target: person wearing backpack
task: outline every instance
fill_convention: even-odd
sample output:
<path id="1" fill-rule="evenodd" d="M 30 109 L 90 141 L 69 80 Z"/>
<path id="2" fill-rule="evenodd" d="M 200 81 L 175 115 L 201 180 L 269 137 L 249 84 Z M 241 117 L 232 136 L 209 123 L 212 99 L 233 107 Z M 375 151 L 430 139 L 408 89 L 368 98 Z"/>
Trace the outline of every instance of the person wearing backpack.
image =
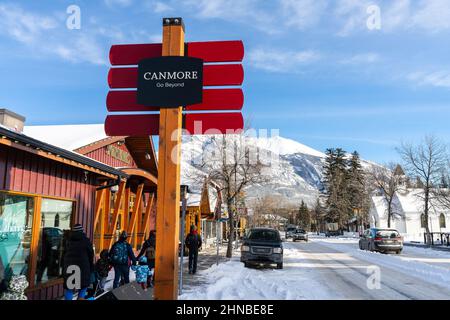
<path id="1" fill-rule="evenodd" d="M 146 239 L 142 245 L 139 255 L 138 254 L 137 259 L 138 261 L 140 257 L 146 255 L 147 249 L 151 247 L 156 248 L 156 231 L 151 229 L 148 239 Z"/>
<path id="2" fill-rule="evenodd" d="M 195 274 L 196 272 L 197 266 L 197 262 L 199 247 L 201 250 L 202 244 L 201 236 L 197 233 L 197 228 L 193 225 L 191 225 L 189 234 L 186 238 L 185 241 L 185 245 L 188 247 L 189 251 L 189 274 Z"/>
<path id="3" fill-rule="evenodd" d="M 130 260 L 134 266 L 137 261 L 132 249 L 131 245 L 127 241 L 128 235 L 125 230 L 120 234 L 118 242 L 113 244 L 109 253 L 110 262 L 114 269 L 115 274 L 114 278 L 113 287 L 114 289 L 118 287 L 121 278 L 125 284 L 129 284 L 129 273 L 130 267 L 129 262 Z"/>

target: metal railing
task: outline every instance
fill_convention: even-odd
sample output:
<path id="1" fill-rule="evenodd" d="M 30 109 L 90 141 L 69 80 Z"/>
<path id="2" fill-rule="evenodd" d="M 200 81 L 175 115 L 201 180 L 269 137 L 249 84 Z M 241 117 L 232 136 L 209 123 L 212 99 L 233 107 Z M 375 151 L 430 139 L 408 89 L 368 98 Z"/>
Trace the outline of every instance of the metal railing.
<path id="1" fill-rule="evenodd" d="M 424 244 L 427 244 L 432 246 L 437 245 L 441 245 L 450 246 L 450 233 L 438 232 L 432 232 L 428 233 L 424 233 Z M 430 244 L 427 240 L 428 238 L 428 234 L 429 236 L 430 234 L 431 242 Z M 435 241 L 435 237 L 436 235 L 436 240 L 440 240 L 440 242 L 436 244 L 437 241 Z"/>

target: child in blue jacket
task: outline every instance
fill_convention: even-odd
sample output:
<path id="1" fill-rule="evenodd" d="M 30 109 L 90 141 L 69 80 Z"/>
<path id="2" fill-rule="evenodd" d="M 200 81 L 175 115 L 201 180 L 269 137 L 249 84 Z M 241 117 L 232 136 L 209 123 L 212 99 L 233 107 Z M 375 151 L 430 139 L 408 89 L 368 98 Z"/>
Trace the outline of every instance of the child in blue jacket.
<path id="1" fill-rule="evenodd" d="M 136 282 L 141 285 L 142 289 L 147 292 L 147 281 L 148 277 L 152 275 L 151 271 L 147 263 L 147 257 L 143 256 L 139 258 L 138 265 L 134 266 L 131 267 L 134 272 L 135 270 L 136 276 Z"/>

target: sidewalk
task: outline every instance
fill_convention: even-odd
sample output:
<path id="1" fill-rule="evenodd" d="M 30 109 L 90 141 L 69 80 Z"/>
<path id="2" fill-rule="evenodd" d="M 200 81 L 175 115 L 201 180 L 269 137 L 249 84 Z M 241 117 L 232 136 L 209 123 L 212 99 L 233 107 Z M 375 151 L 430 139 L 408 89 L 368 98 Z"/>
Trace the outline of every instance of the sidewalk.
<path id="1" fill-rule="evenodd" d="M 188 273 L 188 256 L 183 257 L 183 294 L 187 291 L 194 290 L 196 286 L 206 283 L 206 278 L 202 275 L 202 271 L 206 270 L 217 263 L 217 250 L 215 246 L 208 246 L 199 252 L 197 268 L 197 273 L 194 275 Z M 122 300 L 148 300 L 153 298 L 153 288 L 149 288 L 145 293 L 135 282 L 135 275 L 134 271 L 130 270 L 130 279 L 131 285 L 117 288 L 116 295 Z M 220 246 L 219 251 L 219 264 L 230 260 L 224 256 L 226 256 L 227 245 L 226 243 Z M 112 290 L 112 284 L 114 277 L 114 270 L 110 271 L 106 285 L 107 292 L 108 291 Z"/>
<path id="2" fill-rule="evenodd" d="M 188 256 L 184 257 L 183 262 L 183 292 L 187 290 L 192 290 L 194 287 L 205 283 L 205 277 L 202 276 L 202 271 L 206 270 L 217 263 L 217 249 L 214 245 L 206 248 L 199 252 L 197 267 L 197 273 L 194 275 L 188 273 Z M 221 245 L 219 249 L 219 263 L 227 262 L 230 259 L 226 257 L 227 243 Z"/>

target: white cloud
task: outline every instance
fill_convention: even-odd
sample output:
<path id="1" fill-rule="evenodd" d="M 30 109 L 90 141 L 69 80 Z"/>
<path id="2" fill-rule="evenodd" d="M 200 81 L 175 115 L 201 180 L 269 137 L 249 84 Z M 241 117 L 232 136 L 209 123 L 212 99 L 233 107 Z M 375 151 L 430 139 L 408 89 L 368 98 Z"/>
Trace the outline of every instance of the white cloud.
<path id="1" fill-rule="evenodd" d="M 411 73 L 407 75 L 407 79 L 418 84 L 418 85 L 429 86 L 439 87 L 450 88 L 450 70 L 442 70 L 438 71 L 426 72 L 423 71 Z"/>
<path id="2" fill-rule="evenodd" d="M 408 24 L 408 20 L 411 15 L 411 5 L 410 0 L 399 0 L 395 1 L 391 1 L 390 6 L 381 6 L 382 24 L 382 31 L 392 31 L 396 29 L 405 28 Z"/>
<path id="3" fill-rule="evenodd" d="M 126 7 L 130 6 L 133 2 L 133 0 L 104 0 L 104 1 L 107 6 L 112 8 L 117 7 Z"/>
<path id="4" fill-rule="evenodd" d="M 286 26 L 290 27 L 291 26 L 303 30 L 315 26 L 319 21 L 324 12 L 328 5 L 326 0 L 280 0 L 283 13 L 284 16 L 282 20 Z"/>
<path id="5" fill-rule="evenodd" d="M 367 13 L 367 9 L 372 3 L 368 1 L 364 0 L 338 0 L 335 5 L 335 13 L 336 23 L 341 26 L 337 34 L 340 36 L 347 36 L 356 31 L 367 30 L 367 25 L 366 23 L 369 16 Z"/>
<path id="6" fill-rule="evenodd" d="M 57 28 L 57 21 L 53 18 L 29 13 L 17 6 L 13 5 L 0 5 L 0 34 L 9 36 L 20 42 L 28 44 L 33 43 L 36 37 L 41 37 L 46 31 Z"/>
<path id="7" fill-rule="evenodd" d="M 273 34 L 278 33 L 280 28 L 277 13 L 261 6 L 262 2 L 257 0 L 186 0 L 182 3 L 196 14 L 195 16 L 202 19 L 220 19 L 232 22 L 237 22 L 246 24 L 256 28 L 268 34 Z M 276 4 L 271 2 L 265 2 L 265 4 Z"/>
<path id="8" fill-rule="evenodd" d="M 376 53 L 365 53 L 361 54 L 358 54 L 354 55 L 349 58 L 342 59 L 339 63 L 346 64 L 358 65 L 361 64 L 370 64 L 375 63 L 380 61 L 380 56 Z"/>
<path id="9" fill-rule="evenodd" d="M 26 46 L 38 56 L 49 55 L 56 56 L 68 61 L 75 62 L 85 62 L 99 65 L 107 63 L 107 48 L 103 47 L 99 44 L 98 37 L 118 37 L 106 29 L 98 28 L 93 32 L 91 29 L 88 34 L 82 30 L 69 31 L 66 27 L 64 17 L 50 16 L 46 16 L 27 11 L 16 5 L 0 5 L 0 37 L 4 36 L 19 42 Z"/>
<path id="10" fill-rule="evenodd" d="M 448 0 L 428 0 L 424 1 L 422 0 L 417 11 L 412 18 L 412 25 L 416 26 L 428 31 L 433 32 L 448 31 L 450 28 L 450 4 Z"/>
<path id="11" fill-rule="evenodd" d="M 108 65 L 107 56 L 107 51 L 100 45 L 98 43 L 95 38 L 85 35 L 80 35 L 71 43 L 66 45 L 64 44 L 59 44 L 54 47 L 49 47 L 48 50 L 53 51 L 62 58 L 69 61 L 78 63 L 81 62 L 86 62 L 97 65 Z"/>
<path id="12" fill-rule="evenodd" d="M 317 61 L 320 59 L 320 54 L 312 50 L 302 51 L 284 51 L 261 49 L 256 49 L 249 52 L 249 62 L 253 67 L 271 72 L 288 73 L 299 73 L 301 67 Z"/>
<path id="13" fill-rule="evenodd" d="M 153 11 L 156 13 L 161 13 L 168 12 L 173 10 L 173 8 L 167 4 L 163 2 L 158 1 L 153 4 Z"/>

